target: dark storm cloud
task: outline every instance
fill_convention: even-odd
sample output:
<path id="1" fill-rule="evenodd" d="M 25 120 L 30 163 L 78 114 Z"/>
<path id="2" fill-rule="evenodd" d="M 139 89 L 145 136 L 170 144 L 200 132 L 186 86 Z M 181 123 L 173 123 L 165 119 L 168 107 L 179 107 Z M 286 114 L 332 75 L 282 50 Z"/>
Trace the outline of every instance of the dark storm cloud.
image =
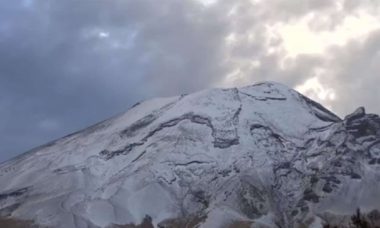
<path id="1" fill-rule="evenodd" d="M 339 11 L 335 1 L 323 0 L 286 1 L 280 0 L 253 1 L 249 0 L 220 1 L 210 6 L 201 5 L 201 0 L 109 0 L 23 0 L 23 1 L 0 1 L 0 161 L 52 139 L 82 128 L 125 110 L 133 103 L 146 98 L 179 94 L 220 85 L 231 86 L 266 80 L 279 81 L 293 87 L 300 84 L 314 75 L 316 69 L 324 68 L 334 77 L 322 77 L 321 82 L 336 87 L 337 93 L 344 93 L 344 88 L 351 88 L 352 84 L 336 84 L 348 74 L 352 81 L 356 80 L 353 72 L 359 72 L 361 67 L 367 67 L 368 80 L 374 80 L 376 67 L 347 55 L 367 56 L 367 62 L 377 61 L 378 56 L 371 52 L 377 43 L 369 40 L 361 45 L 353 43 L 337 49 L 328 56 L 335 61 L 326 61 L 324 55 L 299 55 L 292 59 L 285 59 L 286 53 L 281 48 L 284 42 L 280 36 L 268 36 L 268 24 L 295 22 L 311 12 L 318 16 L 309 25 L 312 30 L 319 31 L 334 28 L 343 22 L 344 15 L 362 10 L 375 11 L 373 1 L 344 0 Z M 333 104 L 342 112 L 352 108 L 343 94 L 339 104 Z M 368 92 L 368 96 L 363 96 L 354 103 L 364 102 L 373 93 Z M 241 76 L 236 80 L 227 80 L 233 72 Z M 232 33 L 234 38 L 231 45 L 226 40 Z M 319 20 L 319 15 L 325 15 L 327 20 Z M 372 40 L 377 40 L 375 33 Z"/>
<path id="2" fill-rule="evenodd" d="M 82 0 L 49 1 L 41 0 L 22 4 L 18 1 L 0 2 L 0 125 L 1 160 L 32 147 L 120 112 L 138 100 L 158 95 L 172 95 L 207 87 L 222 73 L 220 47 L 224 32 L 222 18 L 207 16 L 201 4 L 190 1 L 155 1 L 151 0 L 131 1 L 102 1 Z"/>

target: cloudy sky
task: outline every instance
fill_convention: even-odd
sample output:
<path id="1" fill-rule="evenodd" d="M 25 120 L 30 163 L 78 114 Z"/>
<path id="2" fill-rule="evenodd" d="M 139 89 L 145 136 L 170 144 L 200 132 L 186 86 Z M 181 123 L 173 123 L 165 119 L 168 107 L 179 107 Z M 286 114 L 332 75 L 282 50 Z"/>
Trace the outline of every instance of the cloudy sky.
<path id="1" fill-rule="evenodd" d="M 266 80 L 281 82 L 300 91 L 328 107 L 341 116 L 353 111 L 357 106 L 365 105 L 368 111 L 380 113 L 378 102 L 380 98 L 380 1 L 372 0 L 170 0 L 0 0 L 0 162 L 8 159 L 31 148 L 89 125 L 123 111 L 137 101 L 153 97 L 175 95 L 212 87 L 228 87 L 244 85 Z"/>

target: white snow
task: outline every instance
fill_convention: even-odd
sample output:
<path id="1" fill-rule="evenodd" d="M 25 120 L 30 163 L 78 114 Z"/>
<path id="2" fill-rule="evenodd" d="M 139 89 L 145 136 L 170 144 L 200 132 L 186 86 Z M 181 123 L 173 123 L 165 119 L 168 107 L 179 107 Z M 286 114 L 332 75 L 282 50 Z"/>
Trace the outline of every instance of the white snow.
<path id="1" fill-rule="evenodd" d="M 309 154 L 299 154 L 297 147 L 303 146 L 307 137 L 322 139 L 332 137 L 328 130 L 318 133 L 309 133 L 311 129 L 315 129 L 335 124 L 320 118 L 316 115 L 316 110 L 322 115 L 323 110 L 310 105 L 294 91 L 282 85 L 274 83 L 264 83 L 242 88 L 205 90 L 189 95 L 170 98 L 159 98 L 143 102 L 124 113 L 87 129 L 37 149 L 0 166 L 0 193 L 25 188 L 29 189 L 19 200 L 21 205 L 12 212 L 12 216 L 23 219 L 33 219 L 39 223 L 56 227 L 85 227 L 89 224 L 100 227 L 106 227 L 110 224 L 139 224 L 147 214 L 152 218 L 155 225 L 166 219 L 178 218 L 200 210 L 208 203 L 208 218 L 202 227 L 219 227 L 228 220 L 237 219 L 248 219 L 239 203 L 239 187 L 247 183 L 259 184 L 258 191 L 262 191 L 263 198 L 267 197 L 265 192 L 277 181 L 273 170 L 274 164 L 290 162 L 298 169 L 306 169 L 305 161 L 295 159 Z M 293 180 L 299 177 L 294 176 L 289 178 L 289 183 L 284 183 L 280 194 L 287 194 L 289 190 L 295 193 L 295 197 L 302 194 L 298 186 L 302 186 L 304 182 Z M 278 211 L 270 211 L 257 221 L 271 226 Z M 5 201 L 0 199 L 0 209 L 13 204 L 19 198 L 10 197 Z M 363 200 L 366 194 L 378 195 L 375 188 L 362 193 Z M 315 168 L 322 167 L 324 161 L 316 159 Z M 320 208 L 331 207 L 326 202 L 322 202 Z M 314 150 L 307 153 L 318 152 L 318 145 L 314 143 Z M 266 208 L 274 207 L 263 199 Z M 358 188 L 354 187 L 348 191 L 360 190 L 359 183 Z"/>

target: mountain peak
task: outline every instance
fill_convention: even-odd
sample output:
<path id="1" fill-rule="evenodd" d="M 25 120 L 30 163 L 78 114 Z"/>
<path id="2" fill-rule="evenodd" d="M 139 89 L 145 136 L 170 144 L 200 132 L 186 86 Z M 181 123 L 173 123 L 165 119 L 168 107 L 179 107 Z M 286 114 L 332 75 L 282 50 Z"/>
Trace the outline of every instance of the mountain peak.
<path id="1" fill-rule="evenodd" d="M 56 227 L 109 227 L 113 224 L 125 225 L 130 224 L 150 223 L 156 227 L 174 227 L 166 224 L 180 224 L 185 221 L 192 221 L 201 227 L 222 227 L 237 221 L 246 223 L 274 227 L 279 223 L 288 228 L 311 219 L 320 225 L 329 218 L 321 215 L 328 212 L 340 220 L 340 215 L 347 215 L 359 207 L 374 209 L 380 204 L 379 184 L 368 182 L 380 178 L 377 166 L 380 160 L 380 148 L 378 132 L 380 126 L 379 116 L 366 115 L 363 108 L 342 120 L 319 104 L 280 83 L 266 82 L 240 88 L 206 90 L 191 94 L 168 98 L 158 98 L 139 103 L 123 114 L 43 146 L 0 166 L 0 216 L 32 221 L 40 225 Z M 360 190 L 363 194 L 353 197 Z M 356 199 L 348 203 L 346 198 Z"/>
<path id="2" fill-rule="evenodd" d="M 345 121 L 350 121 L 354 119 L 364 117 L 366 114 L 365 109 L 364 107 L 361 107 L 357 108 L 354 112 L 350 114 L 345 117 Z"/>

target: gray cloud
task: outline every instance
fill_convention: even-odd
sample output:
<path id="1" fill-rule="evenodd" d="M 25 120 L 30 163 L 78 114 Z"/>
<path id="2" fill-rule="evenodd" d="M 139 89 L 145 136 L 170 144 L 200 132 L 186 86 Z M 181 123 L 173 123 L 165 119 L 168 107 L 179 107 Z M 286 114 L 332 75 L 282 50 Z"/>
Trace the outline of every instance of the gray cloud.
<path id="1" fill-rule="evenodd" d="M 332 103 L 335 111 L 339 113 L 349 113 L 359 106 L 366 106 L 369 112 L 380 113 L 380 108 L 378 104 L 380 96 L 380 91 L 378 86 L 380 82 L 380 30 L 372 32 L 365 41 L 352 41 L 342 48 L 335 48 L 331 50 L 331 55 L 327 58 L 325 58 L 325 67 L 329 71 L 321 79 L 323 83 L 333 88 L 336 92 L 338 96 L 336 100 Z"/>
<path id="2" fill-rule="evenodd" d="M 278 36 L 268 37 L 268 25 L 280 22 L 285 23 L 296 21 L 310 13 L 317 15 L 309 26 L 313 31 L 332 30 L 341 24 L 345 14 L 356 14 L 360 9 L 376 14 L 377 2 L 344 0 L 340 11 L 335 1 L 307 0 L 301 2 L 277 0 L 260 1 L 254 5 L 250 0 L 222 1 L 207 7 L 195 0 L 111 0 L 71 0 L 59 1 L 37 0 L 0 2 L 0 161 L 55 138 L 87 126 L 124 110 L 133 103 L 148 97 L 173 95 L 221 85 L 233 86 L 265 80 L 279 81 L 293 87 L 314 76 L 317 69 L 323 68 L 329 75 L 320 76 L 321 82 L 335 89 L 339 99 L 329 103 L 340 113 L 345 113 L 355 105 L 366 104 L 374 111 L 380 111 L 376 106 L 374 97 L 380 97 L 375 86 L 378 58 L 374 50 L 378 47 L 378 36 L 376 32 L 363 43 L 353 41 L 342 47 L 333 48 L 329 55 L 300 55 L 292 59 L 285 59 L 286 52 L 281 49 L 284 41 Z M 227 76 L 236 71 L 241 78 L 225 83 Z M 236 38 L 233 44 L 226 43 L 226 37 L 232 34 Z M 364 91 L 352 100 L 352 91 Z M 319 20 L 319 15 L 325 15 L 327 20 Z M 251 63 L 256 60 L 257 66 Z"/>

